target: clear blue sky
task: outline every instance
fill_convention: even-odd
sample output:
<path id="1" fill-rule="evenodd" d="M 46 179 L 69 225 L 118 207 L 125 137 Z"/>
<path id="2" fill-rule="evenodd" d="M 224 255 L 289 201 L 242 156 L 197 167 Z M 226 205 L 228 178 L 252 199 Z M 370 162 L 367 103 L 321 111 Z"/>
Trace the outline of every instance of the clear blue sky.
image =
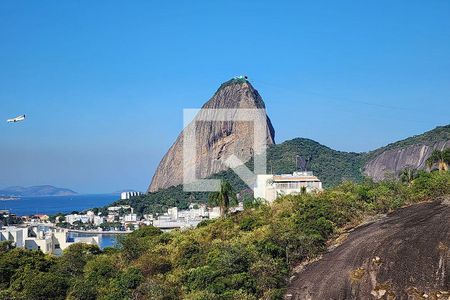
<path id="1" fill-rule="evenodd" d="M 394 141 L 449 123 L 450 97 L 450 2 L 446 0 L 424 1 L 284 1 L 279 3 L 272 1 L 11 1 L 0 1 L 0 186 L 50 184 L 71 188 L 84 193 L 109 192 L 125 188 L 145 190 L 159 161 L 182 129 L 182 109 L 199 107 L 210 98 L 221 83 L 236 75 L 246 74 L 265 100 L 279 142 L 296 137 L 308 137 L 336 149 L 348 151 L 367 151 Z M 26 122 L 13 125 L 3 122 L 6 118 L 23 113 L 28 115 Z"/>

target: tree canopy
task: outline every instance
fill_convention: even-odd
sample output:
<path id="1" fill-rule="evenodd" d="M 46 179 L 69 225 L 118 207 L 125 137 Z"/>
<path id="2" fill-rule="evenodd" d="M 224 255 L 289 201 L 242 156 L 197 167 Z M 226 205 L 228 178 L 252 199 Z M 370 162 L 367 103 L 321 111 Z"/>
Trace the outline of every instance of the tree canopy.
<path id="1" fill-rule="evenodd" d="M 394 210 L 405 205 L 420 201 L 437 199 L 442 196 L 450 194 L 450 172 L 420 172 L 411 183 L 387 180 L 378 183 L 368 180 L 358 183 L 346 182 L 317 194 L 306 194 L 285 196 L 278 199 L 270 206 L 259 201 L 249 201 L 244 211 L 202 223 L 194 230 L 163 232 L 155 227 L 145 227 L 125 236 L 119 241 L 120 247 L 116 250 L 107 249 L 103 251 L 95 247 L 79 244 L 70 246 L 60 258 L 12 247 L 10 243 L 0 242 L 0 299 L 213 299 L 281 299 L 292 269 L 303 261 L 316 257 L 325 251 L 329 240 L 335 237 L 344 227 L 357 224 L 365 217 Z"/>

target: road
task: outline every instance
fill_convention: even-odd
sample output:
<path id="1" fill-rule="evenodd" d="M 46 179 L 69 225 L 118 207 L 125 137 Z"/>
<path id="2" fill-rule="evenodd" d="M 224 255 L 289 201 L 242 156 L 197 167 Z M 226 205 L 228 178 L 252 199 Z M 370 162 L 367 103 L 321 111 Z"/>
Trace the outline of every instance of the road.
<path id="1" fill-rule="evenodd" d="M 360 227 L 354 230 L 343 243 L 332 251 L 323 255 L 322 259 L 305 266 L 292 280 L 285 295 L 285 299 L 316 299 L 320 300 L 337 299 L 450 299 L 450 226 L 450 200 L 441 201 L 423 203 L 400 209 L 380 220 Z"/>

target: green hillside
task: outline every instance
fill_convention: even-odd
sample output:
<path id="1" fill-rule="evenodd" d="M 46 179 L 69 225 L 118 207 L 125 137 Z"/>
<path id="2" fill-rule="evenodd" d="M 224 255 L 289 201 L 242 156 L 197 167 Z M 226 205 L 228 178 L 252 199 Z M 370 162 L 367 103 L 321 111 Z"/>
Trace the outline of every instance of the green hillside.
<path id="1" fill-rule="evenodd" d="M 423 172 L 410 185 L 397 181 L 346 183 L 317 194 L 304 194 L 281 197 L 270 206 L 264 204 L 221 218 L 202 222 L 196 229 L 180 231 L 163 232 L 158 228 L 147 226 L 126 235 L 120 235 L 118 249 L 107 248 L 103 251 L 95 246 L 77 243 L 64 250 L 64 255 L 59 257 L 14 247 L 11 241 L 0 241 L 0 299 L 70 299 L 75 300 L 98 299 L 114 299 L 197 300 L 201 299 L 222 300 L 284 299 L 285 289 L 296 267 L 326 252 L 331 239 L 366 220 L 413 203 L 448 197 L 450 193 L 450 172 Z M 421 262 L 430 265 L 427 256 Z M 416 234 L 430 235 L 429 231 Z M 434 234 L 433 237 L 438 238 L 444 235 Z M 427 217 L 424 222 L 430 222 L 431 218 Z M 421 276 L 420 272 L 414 276 Z M 433 212 L 437 211 L 434 205 Z"/>
<path id="2" fill-rule="evenodd" d="M 330 187 L 335 186 L 343 181 L 348 180 L 357 182 L 361 181 L 363 177 L 361 172 L 362 160 L 362 154 L 337 151 L 323 145 L 310 139 L 298 138 L 276 145 L 270 146 L 267 153 L 267 172 L 276 174 L 296 172 L 296 156 L 299 155 L 307 159 L 311 159 L 308 169 L 312 171 L 322 180 L 324 187 Z M 206 203 L 208 198 L 208 193 L 201 193 L 183 192 L 182 185 L 179 185 L 130 199 L 117 201 L 114 205 L 132 205 L 138 214 L 151 213 L 159 213 L 164 212 L 169 208 L 175 206 L 184 209 L 188 207 L 189 203 L 194 202 Z M 234 189 L 242 195 L 246 193 L 251 193 L 248 186 L 231 170 L 227 170 L 211 176 L 210 178 L 222 179 L 230 182 Z M 252 170 L 253 161 L 251 161 L 246 164 Z"/>
<path id="3" fill-rule="evenodd" d="M 313 171 L 315 175 L 319 177 L 325 187 L 331 187 L 336 185 L 345 180 L 359 181 L 363 179 L 361 171 L 363 155 L 358 153 L 344 152 L 334 150 L 310 139 L 300 138 L 296 138 L 271 147 L 269 148 L 267 156 L 268 158 L 268 172 L 272 169 L 274 174 L 291 173 L 296 170 L 296 164 L 295 160 L 297 155 L 301 156 L 306 159 L 310 158 L 310 162 L 307 169 Z"/>
<path id="4" fill-rule="evenodd" d="M 387 145 L 385 146 L 369 152 L 364 158 L 365 160 L 369 160 L 375 157 L 385 151 L 389 150 L 405 148 L 406 147 L 417 144 L 432 145 L 437 142 L 442 141 L 446 141 L 450 140 L 450 124 L 443 126 L 439 126 L 433 129 L 422 134 L 413 136 Z"/>
<path id="5" fill-rule="evenodd" d="M 450 125 L 438 127 L 425 133 L 408 138 L 367 153 L 360 153 L 336 151 L 317 142 L 306 138 L 297 138 L 269 147 L 267 153 L 267 172 L 277 174 L 296 172 L 296 156 L 298 155 L 310 160 L 308 167 L 322 181 L 325 188 L 333 187 L 347 180 L 359 182 L 363 179 L 362 168 L 365 162 L 386 150 L 402 148 L 415 144 L 421 144 L 430 145 L 438 141 L 450 140 Z M 183 192 L 183 187 L 179 185 L 128 200 L 118 201 L 114 204 L 129 204 L 133 206 L 137 213 L 159 213 L 164 212 L 170 207 L 176 206 L 180 208 L 187 208 L 190 202 L 198 202 L 203 203 L 207 202 L 208 193 L 193 193 Z M 248 186 L 230 169 L 211 176 L 210 178 L 216 178 L 225 180 L 231 183 L 235 190 L 243 195 L 248 192 L 252 196 Z M 249 161 L 246 165 L 252 170 L 253 161 Z"/>

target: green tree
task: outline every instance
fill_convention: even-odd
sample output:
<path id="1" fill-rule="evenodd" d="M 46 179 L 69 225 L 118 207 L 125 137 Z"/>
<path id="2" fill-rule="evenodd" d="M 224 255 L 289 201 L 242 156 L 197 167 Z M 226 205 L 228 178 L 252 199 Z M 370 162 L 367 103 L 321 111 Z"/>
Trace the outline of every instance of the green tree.
<path id="1" fill-rule="evenodd" d="M 399 177 L 401 181 L 402 182 L 409 185 L 409 186 L 412 184 L 413 180 L 417 178 L 418 174 L 418 170 L 414 168 L 405 168 L 400 172 L 400 176 Z"/>
<path id="2" fill-rule="evenodd" d="M 430 155 L 426 161 L 427 166 L 430 170 L 436 163 L 438 166 L 439 171 L 446 171 L 448 170 L 448 166 L 450 163 L 450 148 L 445 149 L 441 151 L 442 150 L 434 150 L 431 155 Z"/>
<path id="3" fill-rule="evenodd" d="M 220 212 L 221 216 L 226 216 L 228 212 L 229 208 L 231 204 L 236 204 L 237 202 L 236 194 L 228 181 L 221 181 L 220 187 L 220 191 L 216 192 L 210 194 L 209 199 L 209 204 L 212 206 L 219 206 L 220 208 Z"/>
<path id="4" fill-rule="evenodd" d="M 79 276 L 83 274 L 83 270 L 88 260 L 101 253 L 101 250 L 95 245 L 91 245 L 80 243 L 75 243 L 64 250 L 63 255 L 58 261 L 58 265 L 57 268 L 60 273 L 69 276 Z"/>
<path id="5" fill-rule="evenodd" d="M 50 270 L 40 271 L 31 267 L 31 265 L 27 265 L 24 269 L 19 270 L 14 277 L 11 285 L 11 289 L 14 296 L 13 299 L 33 299 L 37 300 L 58 299 L 62 300 L 66 298 L 66 293 L 69 287 L 69 283 L 66 277 L 62 274 L 54 272 L 48 272 Z"/>
<path id="6" fill-rule="evenodd" d="M 14 248 L 15 248 L 13 244 L 13 241 L 6 240 L 8 241 L 1 241 L 0 244 L 0 255 Z"/>

